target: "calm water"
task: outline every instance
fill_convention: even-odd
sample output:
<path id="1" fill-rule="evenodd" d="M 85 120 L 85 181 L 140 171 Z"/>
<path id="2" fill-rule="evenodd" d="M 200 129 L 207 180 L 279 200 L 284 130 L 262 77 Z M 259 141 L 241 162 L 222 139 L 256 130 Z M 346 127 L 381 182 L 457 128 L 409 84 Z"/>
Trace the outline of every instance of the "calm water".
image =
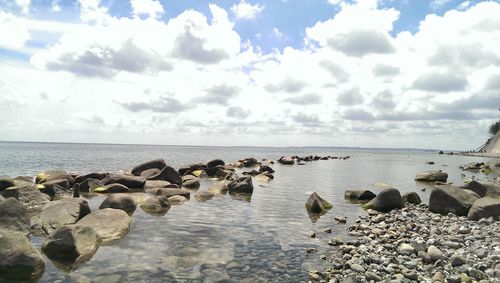
<path id="1" fill-rule="evenodd" d="M 429 192 L 421 192 L 420 185 L 413 181 L 416 172 L 431 169 L 441 169 L 449 173 L 452 182 L 459 185 L 461 171 L 457 166 L 474 161 L 499 161 L 481 158 L 438 155 L 432 152 L 400 150 L 372 150 L 329 148 L 285 148 L 207 147 L 111 145 L 20 143 L 10 143 L 0 142 L 0 175 L 27 175 L 34 176 L 37 172 L 48 169 L 64 169 L 81 173 L 100 171 L 116 172 L 120 170 L 126 170 L 143 161 L 161 157 L 174 167 L 190 163 L 205 162 L 219 157 L 229 163 L 245 157 L 276 159 L 283 155 L 351 155 L 351 159 L 343 160 L 316 161 L 303 166 L 289 166 L 275 165 L 275 180 L 265 186 L 256 186 L 250 202 L 234 199 L 229 196 L 217 197 L 207 202 L 198 202 L 193 198 L 183 205 L 174 207 L 164 216 L 151 216 L 138 208 L 134 214 L 130 233 L 116 245 L 100 247 L 92 259 L 74 271 L 66 273 L 58 269 L 47 259 L 45 272 L 41 282 L 86 282 L 90 281 L 103 282 L 133 281 L 138 282 L 210 282 L 225 278 L 248 282 L 307 281 L 308 270 L 320 268 L 327 263 L 319 259 L 320 254 L 328 255 L 327 240 L 334 236 L 346 237 L 344 225 L 335 224 L 334 216 L 347 216 L 349 223 L 365 212 L 357 205 L 346 202 L 343 198 L 344 190 L 361 188 L 374 189 L 373 185 L 378 182 L 392 184 L 404 192 L 417 191 L 426 203 Z M 315 191 L 333 204 L 333 209 L 313 224 L 303 206 L 311 191 Z M 91 207 L 96 210 L 103 198 L 97 197 L 89 200 Z M 308 255 L 304 252 L 308 248 L 318 248 L 322 253 Z M 33 238 L 34 244 L 40 248 L 43 238 Z M 205 180 L 200 189 L 206 189 L 213 181 Z M 314 230 L 318 235 L 317 239 L 310 239 L 308 234 Z M 476 177 L 483 180 L 490 177 L 476 172 Z M 326 228 L 333 228 L 333 234 L 321 233 Z M 425 161 L 432 161 L 437 164 L 428 166 Z"/>

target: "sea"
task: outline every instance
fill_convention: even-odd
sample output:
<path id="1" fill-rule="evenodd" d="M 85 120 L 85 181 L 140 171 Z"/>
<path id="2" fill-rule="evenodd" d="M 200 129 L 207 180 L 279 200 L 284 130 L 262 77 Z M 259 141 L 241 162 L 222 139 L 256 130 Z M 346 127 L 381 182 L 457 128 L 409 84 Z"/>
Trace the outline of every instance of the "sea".
<path id="1" fill-rule="evenodd" d="M 367 214 L 360 205 L 343 199 L 345 190 L 368 189 L 378 193 L 377 183 L 384 183 L 398 188 L 402 193 L 416 191 L 427 204 L 430 192 L 429 185 L 413 181 L 417 172 L 428 170 L 443 170 L 449 174 L 449 182 L 460 186 L 465 179 L 473 177 L 481 181 L 488 181 L 499 175 L 496 171 L 488 175 L 478 172 L 462 171 L 458 166 L 472 162 L 498 163 L 498 159 L 440 154 L 436 150 L 340 148 L 336 147 L 224 147 L 56 143 L 0 142 L 0 176 L 34 176 L 43 170 L 62 169 L 81 174 L 93 172 L 126 172 L 136 165 L 152 159 L 162 158 L 174 168 L 193 163 L 205 162 L 219 158 L 229 163 L 248 157 L 275 160 L 286 155 L 351 156 L 345 160 L 324 160 L 309 162 L 303 166 L 273 165 L 275 179 L 265 184 L 257 183 L 250 199 L 233 198 L 229 195 L 216 197 L 206 202 L 199 202 L 194 198 L 180 206 L 173 206 L 164 216 L 153 216 L 138 208 L 132 216 L 133 220 L 129 233 L 117 243 L 109 246 L 101 246 L 90 260 L 71 270 L 55 265 L 45 256 L 46 270 L 39 282 L 216 282 L 220 280 L 228 282 L 307 282 L 309 271 L 325 268 L 337 252 L 326 243 L 333 237 L 348 239 L 347 228 L 361 215 Z M 304 204 L 313 191 L 334 205 L 332 209 L 318 219 L 310 219 Z M 88 198 L 91 209 L 97 209 L 105 196 Z M 32 242 L 39 250 L 44 240 L 40 237 L 31 237 Z M 206 189 L 215 181 L 203 178 L 200 190 Z M 334 219 L 339 216 L 347 218 L 347 224 L 339 224 Z M 331 233 L 323 232 L 329 228 Z"/>

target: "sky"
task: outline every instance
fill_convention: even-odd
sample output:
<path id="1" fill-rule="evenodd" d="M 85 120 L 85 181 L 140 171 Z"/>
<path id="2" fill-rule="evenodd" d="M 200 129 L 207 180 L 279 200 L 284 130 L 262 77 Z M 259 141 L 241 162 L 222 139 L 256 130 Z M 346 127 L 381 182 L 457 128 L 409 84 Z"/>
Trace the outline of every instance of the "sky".
<path id="1" fill-rule="evenodd" d="M 488 126 L 500 117 L 500 1 L 396 0 L 223 0 L 0 0 L 0 140 L 9 141 L 79 142 L 227 146 L 330 146 L 422 148 L 464 150 L 476 149 L 488 139 Z"/>

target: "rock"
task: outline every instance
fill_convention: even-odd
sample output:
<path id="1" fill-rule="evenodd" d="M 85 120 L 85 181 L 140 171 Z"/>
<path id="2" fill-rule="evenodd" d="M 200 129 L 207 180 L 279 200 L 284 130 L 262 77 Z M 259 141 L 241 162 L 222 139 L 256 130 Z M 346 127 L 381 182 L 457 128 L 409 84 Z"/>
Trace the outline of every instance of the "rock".
<path id="1" fill-rule="evenodd" d="M 65 225 L 75 224 L 82 218 L 90 213 L 91 213 L 90 209 L 86 200 L 82 199 L 64 199 L 56 201 L 48 203 L 41 213 L 31 218 L 31 230 L 33 234 L 40 236 L 46 236 L 52 234 L 54 230 Z"/>
<path id="2" fill-rule="evenodd" d="M 429 199 L 429 211 L 436 213 L 445 214 L 452 213 L 461 216 L 466 216 L 473 203 L 477 200 L 477 198 L 465 192 L 461 189 L 455 187 L 449 186 L 439 186 L 432 190 Z"/>
<path id="3" fill-rule="evenodd" d="M 134 212 L 136 208 L 136 203 L 132 197 L 130 195 L 122 193 L 116 193 L 110 195 L 103 201 L 99 207 L 99 209 L 104 209 L 108 208 L 119 209 L 124 211 L 130 214 Z"/>
<path id="4" fill-rule="evenodd" d="M 469 211 L 467 216 L 469 220 L 474 220 L 476 221 L 485 218 L 491 217 L 497 220 L 500 220 L 500 199 L 487 197 L 485 197 L 475 201 Z"/>
<path id="5" fill-rule="evenodd" d="M 102 245 L 110 244 L 120 239 L 128 233 L 130 224 L 131 224 L 131 219 L 125 211 L 118 209 L 109 208 L 105 208 L 93 212 L 81 219 L 77 224 L 80 225 L 89 226 L 93 228 L 99 236 L 102 241 Z"/>
<path id="6" fill-rule="evenodd" d="M 441 182 L 446 182 L 448 177 L 447 173 L 441 171 L 431 170 L 432 171 L 427 171 L 420 173 L 419 172 L 416 176 L 415 181 L 434 182 L 438 181 Z"/>
<path id="7" fill-rule="evenodd" d="M 429 246 L 427 250 L 427 254 L 428 254 L 432 262 L 435 262 L 439 260 L 445 259 L 443 252 L 436 247 L 432 245 L 430 246 Z"/>
<path id="8" fill-rule="evenodd" d="M 211 199 L 215 196 L 214 195 L 212 192 L 208 191 L 198 191 L 195 195 L 195 199 L 200 202 L 203 202 Z"/>
<path id="9" fill-rule="evenodd" d="M 281 164 L 286 165 L 294 165 L 295 163 L 295 159 L 292 157 L 288 156 L 286 157 L 282 157 L 277 161 Z"/>
<path id="10" fill-rule="evenodd" d="M 351 264 L 351 270 L 352 270 L 356 272 L 363 273 L 366 271 L 365 268 L 358 264 Z"/>
<path id="11" fill-rule="evenodd" d="M 484 197 L 485 196 L 487 192 L 487 188 L 480 183 L 474 180 L 471 181 L 460 187 L 460 188 L 474 192 L 480 196 L 480 197 Z"/>
<path id="12" fill-rule="evenodd" d="M 265 165 L 261 165 L 258 172 L 260 173 L 267 172 L 273 174 L 271 173 L 275 173 L 275 170 L 273 169 L 269 166 Z"/>
<path id="13" fill-rule="evenodd" d="M 379 282 L 382 281 L 382 277 L 373 272 L 366 272 L 365 275 L 366 280 L 371 281 Z"/>
<path id="14" fill-rule="evenodd" d="M 40 173 L 36 176 L 35 181 L 37 184 L 41 184 L 45 183 L 49 181 L 60 179 L 65 179 L 68 181 L 69 187 L 73 187 L 75 183 L 75 180 L 72 175 L 67 172 L 68 171 L 60 170 L 48 170 L 50 171 L 45 171 Z"/>
<path id="15" fill-rule="evenodd" d="M 30 218 L 28 214 L 28 211 L 24 205 L 14 198 L 9 198 L 3 201 L 0 201 L 0 229 L 16 231 L 24 233 L 26 235 L 28 235 L 30 231 Z"/>
<path id="16" fill-rule="evenodd" d="M 445 277 L 443 273 L 439 271 L 435 273 L 432 278 L 432 282 L 445 282 Z"/>
<path id="17" fill-rule="evenodd" d="M 260 163 L 256 160 L 258 159 L 252 158 L 246 158 L 242 160 L 241 161 L 241 162 L 243 166 L 248 168 L 249 167 L 253 167 L 259 164 Z"/>
<path id="18" fill-rule="evenodd" d="M 417 193 L 415 192 L 411 192 L 403 194 L 402 198 L 404 203 L 414 204 L 417 205 L 422 203 L 421 199 Z"/>
<path id="19" fill-rule="evenodd" d="M 212 160 L 207 163 L 207 167 L 209 168 L 213 168 L 219 166 L 224 166 L 225 164 L 225 162 L 223 160 L 219 159 L 216 159 Z"/>
<path id="20" fill-rule="evenodd" d="M 150 169 L 156 169 L 161 170 L 166 166 L 167 166 L 164 160 L 162 159 L 158 159 L 154 160 L 151 160 L 136 166 L 131 170 L 131 173 L 136 176 L 140 176 L 142 172 L 143 172 Z"/>
<path id="21" fill-rule="evenodd" d="M 5 201 L 5 199 L 1 194 L 0 196 L 0 203 L 4 201 Z"/>
<path id="22" fill-rule="evenodd" d="M 190 191 L 184 189 L 170 188 L 161 188 L 157 191 L 156 195 L 162 195 L 168 198 L 169 198 L 176 195 L 182 196 L 189 200 L 190 196 Z"/>
<path id="23" fill-rule="evenodd" d="M 169 166 L 165 166 L 157 175 L 150 177 L 151 180 L 160 180 L 167 181 L 173 184 L 175 184 L 179 186 L 182 186 L 182 180 L 180 175 L 176 170 Z"/>
<path id="24" fill-rule="evenodd" d="M 451 266 L 454 267 L 460 266 L 465 264 L 466 262 L 465 258 L 459 255 L 455 254 L 451 256 L 450 259 Z"/>
<path id="25" fill-rule="evenodd" d="M 173 205 L 181 205 L 188 200 L 187 199 L 187 198 L 181 195 L 174 195 L 168 198 L 169 202 Z"/>
<path id="26" fill-rule="evenodd" d="M 0 281 L 5 282 L 36 282 L 42 276 L 45 269 L 45 265 L 42 257 L 39 253 L 36 248 L 32 246 L 30 242 L 24 233 L 18 232 L 11 230 L 6 230 L 0 229 Z"/>
<path id="27" fill-rule="evenodd" d="M 495 198 L 500 198 L 500 185 L 486 184 L 483 185 L 486 187 L 487 191 L 485 196 Z"/>
<path id="28" fill-rule="evenodd" d="M 28 185 L 26 186 L 19 186 L 11 187 L 1 192 L 2 196 L 6 198 L 12 197 L 15 198 L 25 205 L 31 215 L 33 215 L 41 211 L 44 206 L 48 203 L 50 198 L 48 195 L 41 193 L 39 189 L 36 186 Z"/>
<path id="29" fill-rule="evenodd" d="M 368 190 L 346 190 L 344 194 L 344 198 L 346 199 L 362 201 L 369 201 L 376 197 L 376 195 L 372 192 Z"/>
<path id="30" fill-rule="evenodd" d="M 46 189 L 49 189 L 54 186 L 59 186 L 66 190 L 68 190 L 71 188 L 67 179 L 53 179 L 55 180 L 51 180 L 44 183 L 43 184 Z"/>
<path id="31" fill-rule="evenodd" d="M 148 213 L 153 214 L 157 214 L 162 215 L 166 213 L 170 209 L 171 205 L 167 197 L 162 195 L 161 195 L 149 198 L 140 205 L 141 209 Z"/>
<path id="32" fill-rule="evenodd" d="M 199 189 L 200 185 L 200 181 L 195 177 L 195 179 L 187 179 L 183 181 L 183 187 L 193 189 Z"/>
<path id="33" fill-rule="evenodd" d="M 102 180 L 102 181 L 104 185 L 114 184 L 115 183 L 120 184 L 128 188 L 133 189 L 143 189 L 146 180 L 144 178 L 130 175 L 111 175 Z"/>
<path id="34" fill-rule="evenodd" d="M 170 185 L 170 182 L 165 181 L 161 180 L 147 180 L 145 183 L 144 188 L 145 190 L 149 189 L 162 188 L 168 186 L 166 185 Z"/>
<path id="35" fill-rule="evenodd" d="M 306 208 L 308 212 L 313 213 L 324 213 L 332 208 L 332 205 L 328 202 L 322 198 L 315 192 L 313 192 L 308 199 L 305 205 Z"/>
<path id="36" fill-rule="evenodd" d="M 155 168 L 151 168 L 153 169 L 148 169 L 143 171 L 139 176 L 147 180 L 153 177 L 154 176 L 158 175 L 161 171 L 162 170 Z"/>
<path id="37" fill-rule="evenodd" d="M 93 192 L 98 193 L 126 193 L 130 192 L 129 188 L 124 185 L 117 183 L 112 183 L 101 187 L 95 188 L 93 191 Z"/>
<path id="38" fill-rule="evenodd" d="M 57 263 L 65 266 L 68 265 L 72 269 L 84 262 L 89 260 L 95 253 L 99 246 L 100 239 L 97 233 L 90 226 L 74 225 L 67 226 L 63 226 L 54 231 L 43 243 L 42 250 L 50 259 Z"/>
<path id="39" fill-rule="evenodd" d="M 90 174 L 80 175 L 74 178 L 76 183 L 81 183 L 90 178 L 90 179 L 101 180 L 105 179 L 105 178 L 110 175 L 107 173 L 88 173 Z"/>
<path id="40" fill-rule="evenodd" d="M 16 185 L 15 181 L 12 179 L 8 177 L 0 177 L 0 191 L 3 191 L 5 189 Z"/>
<path id="41" fill-rule="evenodd" d="M 387 212 L 393 209 L 398 209 L 403 207 L 403 201 L 399 190 L 395 189 L 385 189 L 380 192 L 376 197 L 366 204 L 365 203 L 364 208 L 369 209 L 373 209 L 382 212 Z"/>
<path id="42" fill-rule="evenodd" d="M 398 248 L 398 253 L 402 255 L 410 255 L 415 254 L 416 251 L 415 250 L 410 244 L 402 243 Z"/>
<path id="43" fill-rule="evenodd" d="M 96 188 L 103 187 L 104 187 L 104 185 L 100 180 L 92 178 L 86 178 L 85 180 L 80 183 L 79 184 L 80 192 L 93 192 Z"/>
<path id="44" fill-rule="evenodd" d="M 267 183 L 271 181 L 272 179 L 271 177 L 265 174 L 260 174 L 254 177 L 254 178 L 256 182 L 265 183 Z"/>
<path id="45" fill-rule="evenodd" d="M 233 181 L 228 184 L 228 188 L 229 192 L 240 193 L 253 193 L 253 189 L 252 178 L 250 177 L 240 177 Z"/>
<path id="46" fill-rule="evenodd" d="M 207 190 L 215 195 L 220 194 L 226 194 L 228 190 L 228 186 L 229 182 L 227 181 L 220 181 L 215 183 L 207 189 Z"/>
<path id="47" fill-rule="evenodd" d="M 198 178 L 207 178 L 208 176 L 208 175 L 205 170 L 196 170 L 192 172 L 193 175 Z"/>
<path id="48" fill-rule="evenodd" d="M 411 280 L 416 281 L 418 280 L 418 276 L 416 272 L 412 270 L 403 270 L 402 273 L 404 277 Z"/>

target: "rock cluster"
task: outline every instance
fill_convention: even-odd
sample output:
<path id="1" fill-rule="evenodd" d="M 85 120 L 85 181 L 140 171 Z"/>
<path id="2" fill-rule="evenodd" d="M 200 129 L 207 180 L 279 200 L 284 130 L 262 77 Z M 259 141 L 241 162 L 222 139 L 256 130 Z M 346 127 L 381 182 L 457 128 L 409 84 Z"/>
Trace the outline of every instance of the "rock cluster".
<path id="1" fill-rule="evenodd" d="M 279 163 L 285 165 L 296 165 L 294 164 L 301 165 L 305 165 L 304 161 L 305 162 L 308 162 L 322 160 L 334 160 L 332 159 L 339 160 L 345 160 L 350 158 L 350 156 L 344 156 L 340 157 L 334 156 L 316 156 L 311 155 L 303 157 L 295 156 L 283 156 L 277 160 Z"/>

